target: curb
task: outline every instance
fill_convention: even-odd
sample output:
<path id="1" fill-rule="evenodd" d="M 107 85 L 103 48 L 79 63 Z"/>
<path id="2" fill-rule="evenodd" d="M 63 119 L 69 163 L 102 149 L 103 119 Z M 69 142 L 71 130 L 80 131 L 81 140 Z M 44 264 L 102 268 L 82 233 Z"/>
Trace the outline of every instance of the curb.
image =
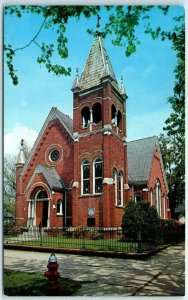
<path id="1" fill-rule="evenodd" d="M 126 253 L 122 252 L 104 251 L 98 251 L 83 249 L 71 249 L 50 247 L 34 246 L 23 245 L 9 244 L 4 244 L 4 249 L 18 250 L 25 251 L 47 252 L 52 252 L 64 254 L 71 254 L 87 256 L 110 257 L 108 258 L 120 258 L 135 259 L 144 260 L 174 244 L 176 244 L 175 243 L 171 244 L 173 243 L 165 245 L 156 247 L 155 249 L 142 253 Z"/>

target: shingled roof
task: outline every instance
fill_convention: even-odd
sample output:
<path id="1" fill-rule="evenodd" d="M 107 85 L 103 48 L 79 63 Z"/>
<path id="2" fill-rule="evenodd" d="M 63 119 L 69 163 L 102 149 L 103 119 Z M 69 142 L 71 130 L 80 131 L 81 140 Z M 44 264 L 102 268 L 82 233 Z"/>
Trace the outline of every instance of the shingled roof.
<path id="1" fill-rule="evenodd" d="M 66 128 L 70 135 L 74 134 L 73 133 L 73 120 L 67 115 L 66 115 L 60 111 L 56 108 L 56 112 L 59 118 L 62 123 Z"/>
<path id="2" fill-rule="evenodd" d="M 60 191 L 62 192 L 65 188 L 65 186 L 59 175 L 54 167 L 45 166 L 45 165 L 38 164 L 35 168 L 35 169 L 26 187 L 25 191 L 27 191 L 30 187 L 35 176 L 35 174 L 43 174 L 44 178 L 45 178 L 48 185 L 51 190 L 56 191 Z"/>
<path id="3" fill-rule="evenodd" d="M 129 183 L 139 184 L 143 184 L 147 183 L 153 157 L 154 150 L 158 139 L 155 135 L 152 137 L 145 138 L 138 140 L 132 141 L 127 143 L 128 166 L 128 171 Z"/>
<path id="4" fill-rule="evenodd" d="M 55 168 L 53 167 L 49 167 L 41 165 L 37 165 L 37 166 L 34 173 L 42 173 L 46 180 L 48 184 L 52 191 L 53 190 L 61 190 L 65 189 L 65 187 L 62 181 Z"/>
<path id="5" fill-rule="evenodd" d="M 79 86 L 80 90 L 86 90 L 92 87 L 97 86 L 101 83 L 101 79 L 107 76 L 111 78 L 112 85 L 119 91 L 119 89 L 115 75 L 110 61 L 103 43 L 102 37 L 100 35 L 96 35 L 95 37 L 91 48 L 89 54 L 86 64 L 82 73 L 81 76 L 80 80 L 78 82 L 78 78 L 74 82 L 72 89 L 73 89 L 78 86 Z"/>
<path id="6" fill-rule="evenodd" d="M 50 121 L 57 119 L 59 119 L 61 123 L 65 128 L 73 140 L 73 121 L 71 118 L 60 111 L 55 107 L 52 107 L 48 116 L 37 138 L 24 166 L 21 172 L 22 175 L 25 171 L 29 162 L 33 155 L 42 136 L 48 125 Z"/>

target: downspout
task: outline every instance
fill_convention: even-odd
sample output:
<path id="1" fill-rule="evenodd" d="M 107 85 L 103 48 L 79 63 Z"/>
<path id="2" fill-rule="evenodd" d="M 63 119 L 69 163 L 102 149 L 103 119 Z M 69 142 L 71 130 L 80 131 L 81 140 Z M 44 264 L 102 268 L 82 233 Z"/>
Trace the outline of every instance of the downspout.
<path id="1" fill-rule="evenodd" d="M 64 203 L 65 201 L 65 205 L 64 214 L 65 212 L 64 220 L 64 224 L 63 224 L 65 228 L 67 224 L 66 220 L 67 222 L 66 217 L 67 219 L 67 192 L 65 189 L 64 198 L 65 196 Z"/>

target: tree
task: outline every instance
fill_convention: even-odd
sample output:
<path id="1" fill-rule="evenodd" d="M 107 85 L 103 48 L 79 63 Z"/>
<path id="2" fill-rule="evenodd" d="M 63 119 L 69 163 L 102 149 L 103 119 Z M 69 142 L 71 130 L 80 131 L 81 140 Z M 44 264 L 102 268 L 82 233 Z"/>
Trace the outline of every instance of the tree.
<path id="1" fill-rule="evenodd" d="M 66 68 L 62 65 L 56 64 L 53 63 L 53 56 L 56 51 L 61 58 L 62 61 L 68 57 L 68 49 L 67 44 L 68 40 L 66 36 L 66 30 L 69 22 L 72 18 L 79 20 L 81 16 L 87 19 L 97 15 L 100 20 L 99 14 L 102 10 L 106 10 L 107 21 L 104 27 L 100 32 L 103 37 L 107 35 L 114 35 L 112 43 L 117 46 L 121 46 L 125 47 L 125 55 L 128 56 L 135 52 L 138 46 L 141 42 L 136 35 L 136 28 L 140 23 L 141 21 L 145 21 L 145 25 L 142 30 L 147 34 L 151 34 L 152 38 L 156 38 L 160 36 L 163 41 L 166 38 L 171 38 L 170 32 L 162 31 L 160 27 L 153 29 L 149 23 L 150 11 L 154 8 L 160 9 L 159 10 L 166 15 L 170 7 L 166 6 L 89 6 L 29 6 L 5 6 L 5 14 L 13 14 L 20 18 L 25 14 L 29 13 L 41 15 L 43 19 L 40 27 L 33 38 L 27 43 L 21 47 L 16 49 L 10 44 L 5 44 L 4 48 L 6 55 L 6 61 L 9 72 L 14 85 L 18 84 L 18 77 L 17 72 L 14 67 L 14 58 L 17 52 L 23 50 L 28 47 L 33 43 L 41 49 L 41 54 L 37 59 L 38 64 L 44 64 L 48 71 L 58 76 L 63 75 L 67 76 L 71 74 L 71 67 Z M 52 28 L 56 31 L 57 39 L 57 47 L 52 43 L 48 44 L 42 43 L 40 45 L 37 39 L 43 29 L 49 30 Z M 87 31 L 91 34 L 95 34 L 95 31 L 88 29 Z M 180 22 L 180 19 L 175 21 Z"/>
<path id="2" fill-rule="evenodd" d="M 6 155 L 5 154 L 4 161 L 4 212 L 8 212 L 14 215 L 15 209 L 15 197 L 16 179 L 16 172 L 15 165 L 17 158 L 16 156 Z"/>
<path id="3" fill-rule="evenodd" d="M 135 202 L 131 200 L 126 205 L 124 214 L 122 220 L 122 226 L 123 232 L 126 238 L 131 238 L 135 240 L 140 239 L 144 240 L 144 241 L 155 238 L 155 236 L 159 228 L 160 223 L 160 219 L 157 212 L 156 208 L 150 205 L 150 203 L 145 201 L 140 201 L 136 203 Z"/>
<path id="4" fill-rule="evenodd" d="M 173 91 L 173 96 L 168 99 L 168 100 L 172 107 L 173 112 L 170 115 L 165 122 L 165 126 L 163 129 L 166 134 L 161 134 L 160 139 L 160 143 L 162 155 L 169 185 L 169 196 L 170 202 L 171 214 L 173 218 L 175 217 L 174 212 L 175 207 L 179 204 L 184 204 L 185 196 L 185 28 L 183 23 L 180 26 L 176 28 L 176 34 L 172 35 L 172 39 L 173 47 L 177 54 L 177 64 L 174 72 L 175 74 L 175 83 Z"/>

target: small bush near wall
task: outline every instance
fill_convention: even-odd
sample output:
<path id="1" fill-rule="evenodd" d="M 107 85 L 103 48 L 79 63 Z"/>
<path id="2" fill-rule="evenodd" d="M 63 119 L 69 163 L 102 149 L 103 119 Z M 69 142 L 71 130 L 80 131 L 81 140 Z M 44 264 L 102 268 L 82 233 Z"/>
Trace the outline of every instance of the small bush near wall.
<path id="1" fill-rule="evenodd" d="M 149 204 L 151 203 L 144 201 L 140 201 L 136 203 L 133 201 L 129 201 L 126 206 L 125 209 L 124 215 L 122 219 L 122 226 L 123 234 L 125 239 L 141 240 L 143 241 L 154 240 L 157 234 L 160 227 L 160 219 L 157 212 L 156 208 L 155 208 Z"/>

